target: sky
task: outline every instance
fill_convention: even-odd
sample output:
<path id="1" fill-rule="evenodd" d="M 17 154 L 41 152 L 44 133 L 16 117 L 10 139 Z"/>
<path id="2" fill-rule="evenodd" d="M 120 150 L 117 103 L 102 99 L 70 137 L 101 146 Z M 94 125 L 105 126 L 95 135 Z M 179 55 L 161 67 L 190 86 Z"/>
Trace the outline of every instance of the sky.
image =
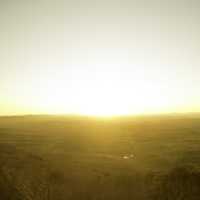
<path id="1" fill-rule="evenodd" d="M 99 115 L 114 115 L 183 112 L 200 112 L 200 2 L 196 0 L 105 0 L 98 1 L 90 0 L 0 0 L 0 115 L 37 114 L 76 114 Z"/>

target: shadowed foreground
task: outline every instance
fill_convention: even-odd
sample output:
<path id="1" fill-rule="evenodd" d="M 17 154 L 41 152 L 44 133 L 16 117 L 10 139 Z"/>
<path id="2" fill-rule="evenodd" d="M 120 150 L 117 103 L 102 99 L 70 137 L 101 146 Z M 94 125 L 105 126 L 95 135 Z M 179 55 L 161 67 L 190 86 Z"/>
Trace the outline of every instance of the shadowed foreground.
<path id="1" fill-rule="evenodd" d="M 126 118 L 119 118 L 107 120 L 82 117 L 29 116 L 24 117 L 5 117 L 0 118 L 0 191 L 1 199 L 6 200 L 95 200 L 122 200 L 126 199 L 147 200 L 195 200 L 199 199 L 200 193 L 200 120 L 199 116 L 186 116 Z"/>

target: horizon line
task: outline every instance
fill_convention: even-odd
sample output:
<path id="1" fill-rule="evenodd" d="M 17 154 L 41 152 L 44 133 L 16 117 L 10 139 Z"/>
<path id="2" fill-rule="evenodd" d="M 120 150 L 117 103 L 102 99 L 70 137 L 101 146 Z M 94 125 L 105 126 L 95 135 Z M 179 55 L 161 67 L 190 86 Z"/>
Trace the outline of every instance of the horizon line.
<path id="1" fill-rule="evenodd" d="M 148 113 L 134 114 L 110 115 L 96 115 L 82 114 L 68 113 L 64 114 L 60 113 L 61 114 L 47 113 L 41 113 L 35 114 L 31 113 L 23 114 L 13 114 L 1 115 L 0 113 L 0 118 L 7 117 L 31 117 L 48 116 L 67 117 L 80 117 L 97 118 L 111 118 L 136 117 L 145 117 L 162 116 L 166 116 L 187 115 L 200 115 L 200 111 L 192 112 L 175 112 L 157 113 Z"/>

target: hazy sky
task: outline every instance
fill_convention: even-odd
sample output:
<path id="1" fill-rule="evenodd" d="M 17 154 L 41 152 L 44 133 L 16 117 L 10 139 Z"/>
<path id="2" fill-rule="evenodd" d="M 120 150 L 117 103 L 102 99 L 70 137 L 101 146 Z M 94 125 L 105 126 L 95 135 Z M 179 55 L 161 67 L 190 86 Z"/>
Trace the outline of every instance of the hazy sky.
<path id="1" fill-rule="evenodd" d="M 177 112 L 200 111 L 200 0 L 140 0 L 136 1 L 132 0 L 90 0 L 70 0 L 0 0 L 0 115 L 36 113 L 70 113 L 93 114 L 121 114 L 163 112 Z"/>

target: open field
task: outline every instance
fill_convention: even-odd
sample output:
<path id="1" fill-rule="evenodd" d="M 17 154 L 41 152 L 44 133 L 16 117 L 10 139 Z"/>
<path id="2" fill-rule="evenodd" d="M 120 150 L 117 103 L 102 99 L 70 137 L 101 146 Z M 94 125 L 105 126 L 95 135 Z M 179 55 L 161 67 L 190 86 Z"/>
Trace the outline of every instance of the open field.
<path id="1" fill-rule="evenodd" d="M 0 117 L 0 199 L 5 200 L 108 200 L 198 200 L 200 197 L 200 116 L 196 115 L 187 115 L 177 116 L 132 117 L 109 119 L 98 119 L 83 117 L 45 116 Z"/>

